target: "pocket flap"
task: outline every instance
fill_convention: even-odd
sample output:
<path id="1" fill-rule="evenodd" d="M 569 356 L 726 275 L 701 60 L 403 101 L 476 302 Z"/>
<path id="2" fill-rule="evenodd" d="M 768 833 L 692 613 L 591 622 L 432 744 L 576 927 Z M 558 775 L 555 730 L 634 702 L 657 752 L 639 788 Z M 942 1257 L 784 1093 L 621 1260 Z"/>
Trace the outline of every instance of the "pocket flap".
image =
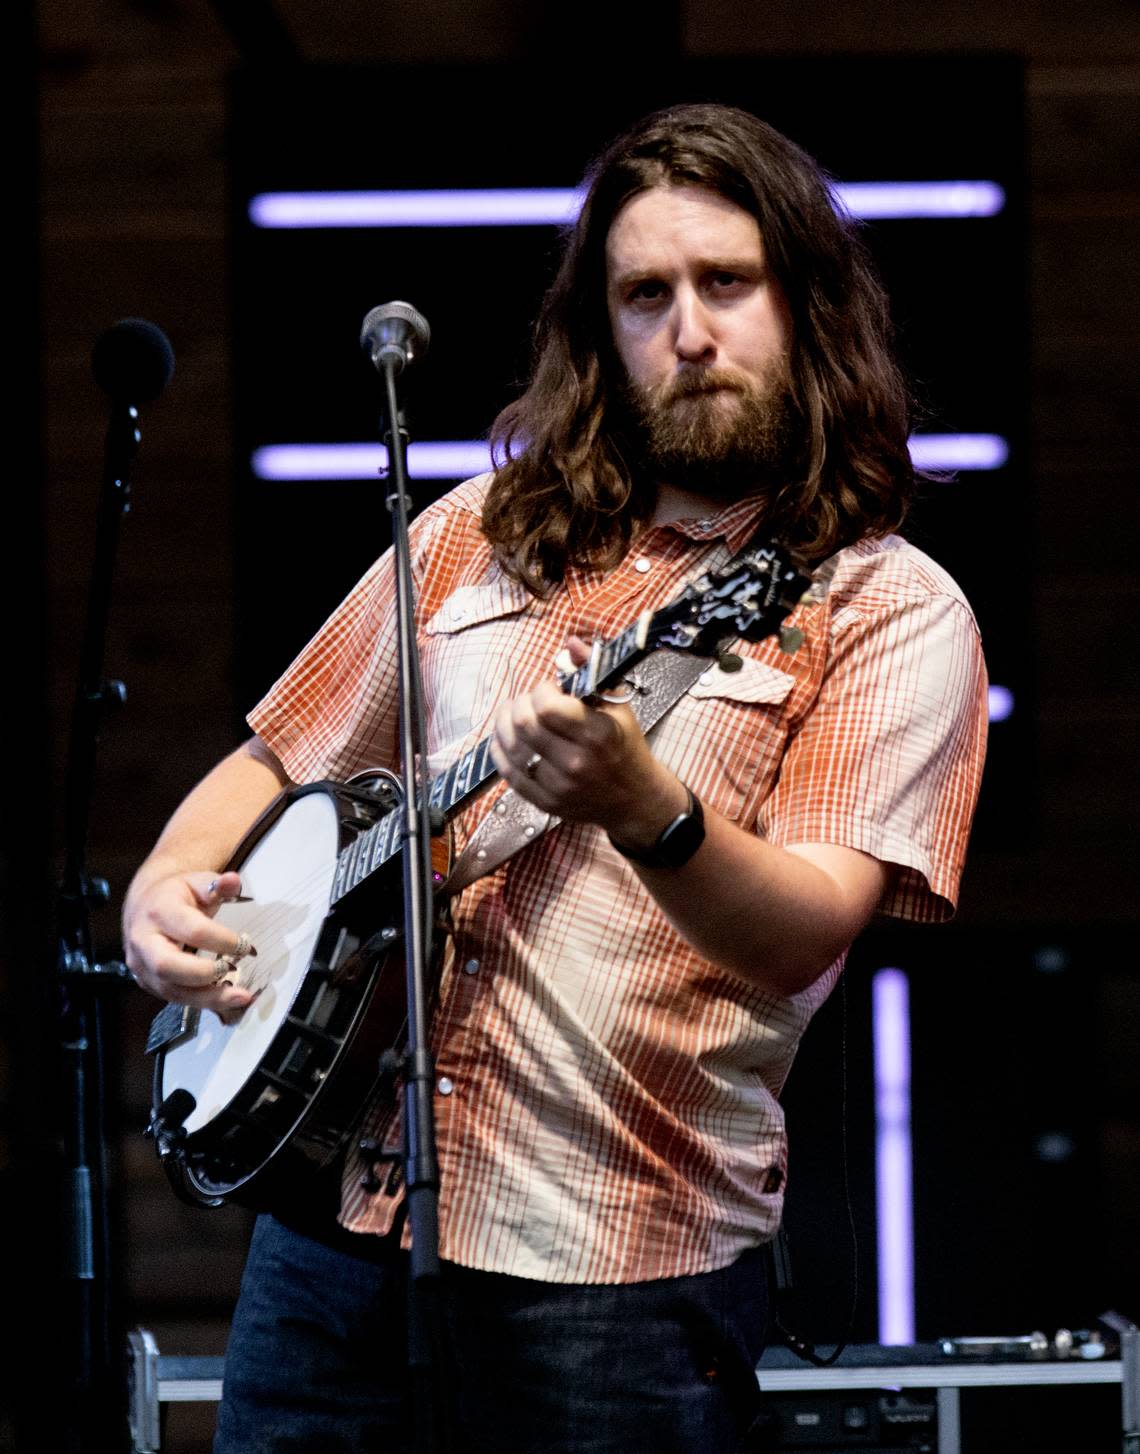
<path id="1" fill-rule="evenodd" d="M 742 666 L 736 671 L 725 671 L 713 661 L 688 691 L 693 698 L 716 698 L 748 703 L 779 704 L 786 700 L 796 680 L 794 676 L 770 665 L 750 658 L 743 658 Z"/>
<path id="2" fill-rule="evenodd" d="M 454 634 L 484 622 L 516 614 L 525 609 L 531 600 L 530 594 L 519 584 L 505 578 L 494 582 L 460 587 L 453 592 L 423 627 L 425 634 L 430 636 Z"/>

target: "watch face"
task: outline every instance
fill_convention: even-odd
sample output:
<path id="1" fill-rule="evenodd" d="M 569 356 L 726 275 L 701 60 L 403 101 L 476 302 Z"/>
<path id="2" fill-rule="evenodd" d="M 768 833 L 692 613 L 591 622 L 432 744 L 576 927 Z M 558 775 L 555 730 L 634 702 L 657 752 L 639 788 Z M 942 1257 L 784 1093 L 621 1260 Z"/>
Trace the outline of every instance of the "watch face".
<path id="1" fill-rule="evenodd" d="M 663 867 L 682 867 L 695 853 L 705 838 L 703 816 L 698 813 L 690 813 L 672 823 L 658 842 L 655 858 Z"/>
<path id="2" fill-rule="evenodd" d="M 703 810 L 699 800 L 688 790 L 689 796 L 689 809 L 666 827 L 654 845 L 649 850 L 634 850 L 615 841 L 611 836 L 610 841 L 614 848 L 625 857 L 644 866 L 659 868 L 674 868 L 683 866 L 699 848 L 705 837 Z"/>

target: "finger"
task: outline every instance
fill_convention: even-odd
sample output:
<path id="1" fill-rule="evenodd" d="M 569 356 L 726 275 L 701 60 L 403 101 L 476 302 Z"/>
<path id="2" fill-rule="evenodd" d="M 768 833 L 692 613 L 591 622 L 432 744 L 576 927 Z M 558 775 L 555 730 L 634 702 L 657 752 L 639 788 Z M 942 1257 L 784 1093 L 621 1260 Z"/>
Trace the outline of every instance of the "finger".
<path id="1" fill-rule="evenodd" d="M 146 916 L 144 923 L 150 931 L 159 934 L 179 946 L 205 950 L 212 954 L 233 954 L 241 950 L 243 958 L 246 953 L 256 954 L 256 947 L 253 943 L 242 945 L 239 931 L 228 925 L 219 923 L 193 904 L 184 902 L 164 903 L 160 913 L 156 911 Z"/>
<path id="2" fill-rule="evenodd" d="M 520 745 L 517 740 L 509 752 L 499 738 L 496 736 L 491 738 L 490 755 L 499 774 L 513 786 L 520 781 L 525 783 L 531 780 L 535 769 L 527 767 L 533 758 L 541 758 L 541 754 L 531 751 L 524 745 Z"/>
<path id="3" fill-rule="evenodd" d="M 183 948 L 162 937 L 157 937 L 154 941 L 141 944 L 142 958 L 137 967 L 144 983 L 152 985 L 160 993 L 166 996 L 183 989 L 207 989 L 219 983 L 219 969 L 223 968 L 226 975 L 232 972 L 235 964 L 221 955 L 208 953 L 198 954 Z"/>
<path id="4" fill-rule="evenodd" d="M 629 707 L 623 703 L 612 703 L 598 700 L 589 704 L 589 720 L 585 730 L 590 740 L 599 744 L 616 744 L 629 733 L 640 733 L 641 728 Z"/>
<path id="5" fill-rule="evenodd" d="M 620 748 L 629 725 L 637 732 L 636 721 L 625 707 L 592 702 L 576 702 L 577 711 L 572 715 L 541 710 L 537 718 L 538 726 L 531 739 L 544 756 L 563 760 L 562 765 L 572 773 L 577 770 L 566 756 L 567 748 L 592 753 L 599 751 L 609 755 Z"/>
<path id="6" fill-rule="evenodd" d="M 213 959 L 196 958 L 196 962 L 202 969 L 185 970 L 181 960 L 160 966 L 143 966 L 131 974 L 140 988 L 168 1003 L 181 1004 L 196 1008 L 210 1008 L 218 1012 L 242 1010 L 256 997 L 256 993 L 241 985 L 215 979 L 217 965 Z M 184 982 L 188 974 L 195 975 L 195 983 Z"/>
<path id="7" fill-rule="evenodd" d="M 500 775 L 514 791 L 547 812 L 557 812 L 557 792 L 563 784 L 562 776 L 552 764 L 543 759 L 531 770 L 506 755 L 500 745 L 492 739 L 491 756 Z"/>
<path id="8" fill-rule="evenodd" d="M 202 1006 L 214 1009 L 243 1007 L 258 997 L 260 990 L 255 990 L 227 979 L 215 982 L 205 987 L 187 987 L 178 992 L 183 996 L 184 1002 L 194 1006 Z"/>
<path id="9" fill-rule="evenodd" d="M 512 757 L 520 750 L 517 743 L 517 731 L 514 718 L 514 702 L 506 702 L 495 713 L 492 737 L 492 745 L 497 744 L 508 758 Z"/>
<path id="10" fill-rule="evenodd" d="M 534 756 L 548 757 L 555 752 L 563 738 L 545 725 L 542 719 L 550 713 L 558 714 L 560 702 L 566 700 L 553 684 L 545 684 L 546 691 L 540 688 L 505 705 L 497 714 L 491 743 L 500 746 L 507 767 L 523 772 Z M 504 765 L 499 763 L 499 771 L 505 771 Z"/>
<path id="11" fill-rule="evenodd" d="M 222 984 L 206 990 L 180 989 L 169 996 L 168 1002 L 185 1005 L 194 1010 L 213 1010 L 225 1025 L 235 1024 L 247 1008 L 257 998 L 257 994 L 234 985 Z"/>
<path id="12" fill-rule="evenodd" d="M 205 911 L 215 911 L 224 903 L 233 901 L 241 897 L 241 877 L 236 871 L 229 870 L 214 874 L 205 871 L 188 874 L 186 878 L 200 905 Z"/>
<path id="13" fill-rule="evenodd" d="M 622 746 L 623 718 L 618 714 L 607 716 L 593 706 L 564 695 L 551 683 L 546 683 L 501 709 L 492 743 L 502 748 L 502 757 L 495 762 L 499 770 L 515 786 L 519 773 L 532 780 L 538 775 L 537 760 L 542 761 L 542 785 L 554 792 L 572 789 L 584 771 L 588 771 L 591 754 L 601 751 L 609 759 Z M 626 711 L 630 724 L 636 720 Z"/>
<path id="14" fill-rule="evenodd" d="M 529 717 L 517 724 L 519 734 L 536 750 L 548 755 L 554 746 L 554 738 L 572 742 L 580 739 L 589 722 L 591 708 L 581 700 L 563 693 L 554 683 L 543 683 L 531 693 L 528 701 Z"/>
<path id="15" fill-rule="evenodd" d="M 157 926 L 158 931 L 180 946 L 185 946 L 189 951 L 202 950 L 211 955 L 236 955 L 240 957 L 257 953 L 256 945 L 251 941 L 242 942 L 242 935 L 231 926 L 221 924 L 188 907 L 183 912 L 173 911 L 165 922 Z"/>
<path id="16" fill-rule="evenodd" d="M 591 653 L 591 644 L 580 636 L 573 634 L 567 640 L 565 649 L 568 653 L 574 667 L 582 666 L 588 661 Z"/>

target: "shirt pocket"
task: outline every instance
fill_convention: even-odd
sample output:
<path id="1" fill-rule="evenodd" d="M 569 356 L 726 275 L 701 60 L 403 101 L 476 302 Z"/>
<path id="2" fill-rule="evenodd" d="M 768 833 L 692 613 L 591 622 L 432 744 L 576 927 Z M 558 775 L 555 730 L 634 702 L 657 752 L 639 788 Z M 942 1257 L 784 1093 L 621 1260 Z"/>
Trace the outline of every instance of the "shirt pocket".
<path id="1" fill-rule="evenodd" d="M 797 679 L 791 674 L 756 659 L 744 658 L 739 670 L 726 672 L 712 662 L 652 733 L 654 753 L 680 777 L 705 804 L 731 819 L 740 820 L 747 810 L 751 817 L 775 780 L 788 738 L 788 699 Z"/>
<path id="2" fill-rule="evenodd" d="M 452 593 L 420 630 L 420 650 L 429 756 L 450 757 L 459 743 L 482 731 L 498 704 L 514 696 L 519 642 L 518 619 L 527 609 L 532 599 L 523 587 L 507 580 L 461 587 Z"/>

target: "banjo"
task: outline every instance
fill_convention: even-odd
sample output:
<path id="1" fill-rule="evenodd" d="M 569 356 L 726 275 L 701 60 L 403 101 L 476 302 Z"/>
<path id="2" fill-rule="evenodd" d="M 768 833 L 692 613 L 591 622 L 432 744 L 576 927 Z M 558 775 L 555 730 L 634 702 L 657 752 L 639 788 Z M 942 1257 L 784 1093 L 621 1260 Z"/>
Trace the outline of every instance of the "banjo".
<path id="1" fill-rule="evenodd" d="M 259 951 L 236 966 L 236 982 L 257 996 L 233 1023 L 225 1024 L 212 1010 L 169 1004 L 154 1018 L 146 1047 L 154 1057 L 151 1132 L 175 1193 L 197 1206 L 215 1207 L 228 1200 L 264 1207 L 282 1178 L 329 1169 L 376 1095 L 394 1096 L 405 1025 L 401 854 L 403 814 L 385 773 L 361 781 L 318 782 L 283 791 L 254 823 L 226 866 L 241 873 L 242 897 L 219 908 L 217 920 L 253 941 Z M 719 570 L 702 574 L 663 609 L 644 612 L 618 636 L 595 644 L 589 662 L 559 679 L 564 691 L 585 699 L 619 681 L 632 667 L 660 648 L 712 657 L 731 639 L 759 640 L 776 632 L 812 583 L 776 547 L 752 546 Z M 486 737 L 429 783 L 428 803 L 445 817 L 497 779 Z M 785 627 L 781 644 L 793 651 L 802 635 Z M 434 861 L 436 885 L 446 877 Z"/>

